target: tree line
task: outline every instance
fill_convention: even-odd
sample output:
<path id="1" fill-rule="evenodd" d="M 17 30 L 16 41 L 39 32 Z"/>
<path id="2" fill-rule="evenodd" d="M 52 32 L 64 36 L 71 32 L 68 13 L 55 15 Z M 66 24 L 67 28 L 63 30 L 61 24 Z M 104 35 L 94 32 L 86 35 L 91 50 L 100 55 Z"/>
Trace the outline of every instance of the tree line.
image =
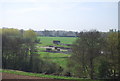
<path id="1" fill-rule="evenodd" d="M 43 31 L 36 31 L 36 32 L 38 36 L 42 36 L 55 37 L 77 37 L 78 32 L 69 31 L 65 31 L 59 30 L 60 31 L 50 30 L 45 30 Z"/>
<path id="2" fill-rule="evenodd" d="M 73 51 L 72 56 L 70 57 L 68 66 L 70 67 L 69 72 L 74 76 L 85 78 L 89 78 L 93 79 L 97 78 L 108 79 L 120 79 L 120 64 L 119 66 L 120 58 L 120 54 L 119 56 L 120 51 L 120 47 L 119 42 L 120 44 L 120 37 L 119 39 L 120 33 L 117 31 L 113 31 L 107 32 L 105 33 L 94 30 L 89 30 L 91 31 L 83 31 L 79 33 L 79 37 L 78 38 L 74 43 L 72 47 Z"/>
<path id="3" fill-rule="evenodd" d="M 37 41 L 37 34 L 32 30 L 31 29 L 29 30 L 23 31 L 25 30 L 21 30 L 10 28 L 3 28 L 1 33 L 0 34 L 2 34 L 2 68 L 5 69 L 9 69 L 25 71 L 29 72 L 44 73 L 50 74 L 55 73 L 57 73 L 60 69 L 61 67 L 54 63 L 48 61 L 44 61 L 43 59 L 39 58 L 41 57 L 37 54 L 34 53 L 37 52 L 36 46 L 36 43 L 40 42 L 39 41 L 38 39 Z"/>

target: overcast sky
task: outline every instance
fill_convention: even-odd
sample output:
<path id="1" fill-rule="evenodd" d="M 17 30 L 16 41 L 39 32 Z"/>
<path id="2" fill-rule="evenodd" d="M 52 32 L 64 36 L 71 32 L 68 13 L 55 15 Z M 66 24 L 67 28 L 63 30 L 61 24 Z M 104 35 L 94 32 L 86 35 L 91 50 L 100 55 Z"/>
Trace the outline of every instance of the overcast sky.
<path id="1" fill-rule="evenodd" d="M 78 0 L 0 0 L 0 29 L 1 27 L 16 28 L 21 29 L 25 29 L 42 30 L 46 29 L 49 30 L 60 30 L 75 31 L 88 30 L 92 29 L 96 29 L 100 31 L 107 31 L 110 29 L 117 29 L 118 27 L 118 0 L 110 0 L 107 2 L 108 0 L 95 0 L 97 1 L 91 0 L 92 2 L 86 0 L 82 1 Z M 102 2 L 99 2 L 100 1 Z"/>

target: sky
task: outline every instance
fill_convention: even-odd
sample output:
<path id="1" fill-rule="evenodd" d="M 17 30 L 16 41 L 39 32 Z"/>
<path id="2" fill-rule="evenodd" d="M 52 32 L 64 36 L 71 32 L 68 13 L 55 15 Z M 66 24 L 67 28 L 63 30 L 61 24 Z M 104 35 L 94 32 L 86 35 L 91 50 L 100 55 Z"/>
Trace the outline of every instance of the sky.
<path id="1" fill-rule="evenodd" d="M 28 29 L 32 29 L 37 31 L 44 30 L 59 30 L 74 31 L 78 31 L 87 30 L 96 29 L 100 31 L 109 31 L 109 29 L 118 29 L 118 0 L 77 0 L 0 0 L 0 28 L 5 27 L 12 28 L 23 29 L 27 30 Z"/>

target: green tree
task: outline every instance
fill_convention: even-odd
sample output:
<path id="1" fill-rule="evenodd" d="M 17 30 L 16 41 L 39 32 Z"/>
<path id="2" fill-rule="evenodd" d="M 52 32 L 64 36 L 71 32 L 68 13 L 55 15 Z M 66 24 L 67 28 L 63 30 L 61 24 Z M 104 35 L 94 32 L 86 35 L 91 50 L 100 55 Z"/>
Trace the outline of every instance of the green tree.
<path id="1" fill-rule="evenodd" d="M 119 65 L 120 61 L 120 31 L 118 31 L 118 68 L 120 68 L 120 63 Z M 118 78 L 120 81 L 120 69 L 118 69 Z"/>
<path id="2" fill-rule="evenodd" d="M 109 61 L 109 62 L 111 65 L 109 69 L 111 69 L 112 75 L 111 73 L 111 77 L 115 78 L 117 76 L 115 75 L 119 73 L 118 72 L 119 66 L 118 68 L 119 64 L 119 57 L 118 59 L 119 55 L 118 49 L 119 51 L 118 46 L 119 48 L 118 44 L 119 40 L 118 39 L 118 32 L 109 32 L 107 38 L 107 43 L 108 45 L 107 50 L 108 48 L 107 58 Z"/>
<path id="3" fill-rule="evenodd" d="M 75 61 L 77 63 L 78 63 L 81 68 L 80 70 L 83 71 L 80 73 L 86 74 L 86 71 L 88 75 L 89 73 L 90 78 L 93 79 L 94 77 L 94 59 L 100 55 L 101 54 L 102 46 L 101 47 L 103 39 L 104 38 L 102 38 L 100 33 L 98 31 L 94 30 L 86 32 L 81 32 L 79 33 L 79 37 L 75 43 L 73 45 L 73 56 L 72 54 L 71 59 Z"/>
<path id="4" fill-rule="evenodd" d="M 37 39 L 36 33 L 32 30 L 26 30 L 28 31 L 21 30 L 10 28 L 5 28 L 1 30 L 3 31 L 1 33 L 0 31 L 0 36 L 2 33 L 2 60 L 3 64 L 2 62 L 3 69 L 10 69 L 26 71 L 40 73 L 50 73 L 50 74 L 55 72 L 58 71 L 59 68 L 58 67 L 55 63 L 52 63 L 48 61 L 48 62 L 43 60 L 38 56 L 40 56 L 39 54 L 35 54 L 36 50 L 35 40 Z"/>
<path id="5" fill-rule="evenodd" d="M 30 29 L 31 30 L 28 30 L 23 33 L 23 37 L 28 41 L 26 42 L 34 42 L 36 39 L 37 35 L 34 31 Z"/>
<path id="6" fill-rule="evenodd" d="M 101 61 L 98 69 L 99 75 L 98 73 L 99 78 L 101 78 L 106 79 L 110 77 L 111 72 L 109 71 L 110 63 L 106 61 L 102 60 Z"/>

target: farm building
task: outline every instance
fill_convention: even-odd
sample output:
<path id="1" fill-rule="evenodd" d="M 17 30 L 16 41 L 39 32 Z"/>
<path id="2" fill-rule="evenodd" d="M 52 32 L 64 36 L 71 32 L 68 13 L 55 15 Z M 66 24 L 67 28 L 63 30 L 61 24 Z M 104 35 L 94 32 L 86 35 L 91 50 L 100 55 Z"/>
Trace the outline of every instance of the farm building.
<path id="1" fill-rule="evenodd" d="M 48 52 L 52 51 L 52 48 L 46 48 L 46 52 Z"/>
<path id="2" fill-rule="evenodd" d="M 60 44 L 60 41 L 55 41 L 54 39 L 53 43 L 56 44 Z"/>

